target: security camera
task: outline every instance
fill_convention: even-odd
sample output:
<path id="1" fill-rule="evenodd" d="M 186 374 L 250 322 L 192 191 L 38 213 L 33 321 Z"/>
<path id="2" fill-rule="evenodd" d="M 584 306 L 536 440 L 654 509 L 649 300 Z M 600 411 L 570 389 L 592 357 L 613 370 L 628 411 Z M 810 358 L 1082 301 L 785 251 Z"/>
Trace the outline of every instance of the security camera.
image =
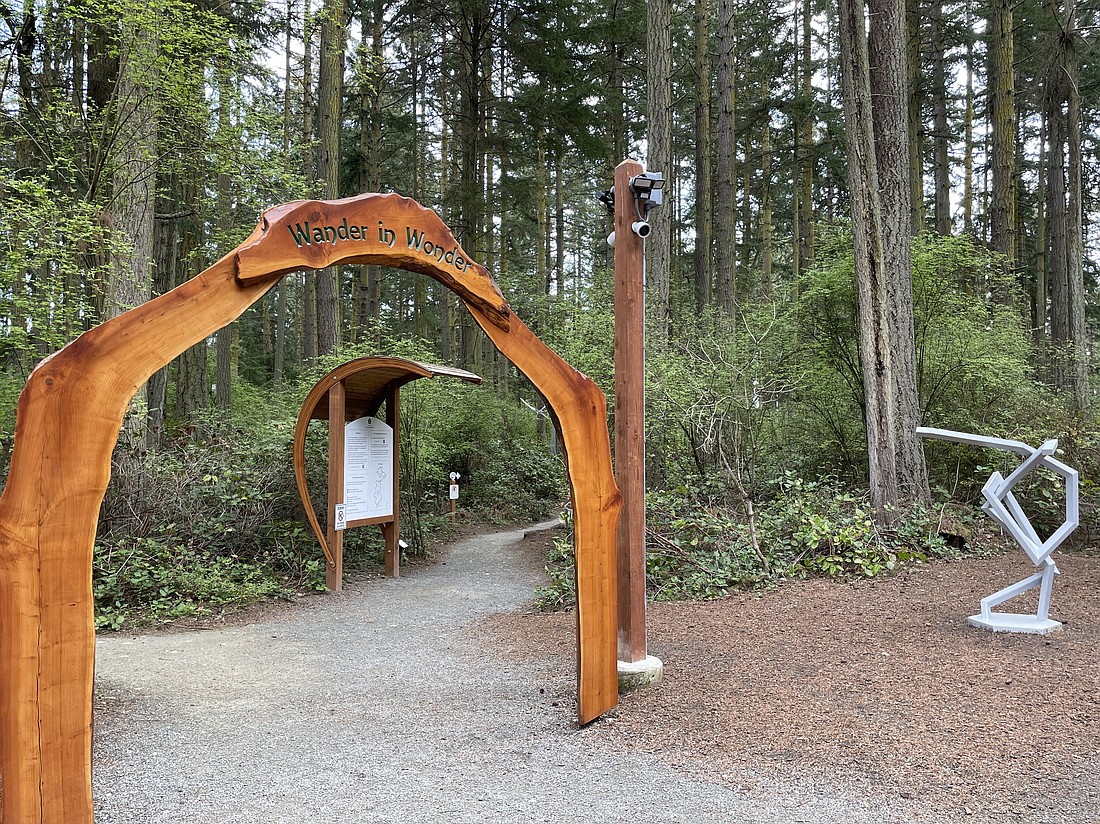
<path id="1" fill-rule="evenodd" d="M 616 239 L 615 234 L 613 230 L 607 237 L 606 242 L 612 248 L 616 247 L 615 246 Z"/>
<path id="2" fill-rule="evenodd" d="M 650 235 L 652 231 L 652 226 L 646 221 L 640 220 L 632 223 L 631 228 L 634 233 L 640 238 L 644 239 Z"/>

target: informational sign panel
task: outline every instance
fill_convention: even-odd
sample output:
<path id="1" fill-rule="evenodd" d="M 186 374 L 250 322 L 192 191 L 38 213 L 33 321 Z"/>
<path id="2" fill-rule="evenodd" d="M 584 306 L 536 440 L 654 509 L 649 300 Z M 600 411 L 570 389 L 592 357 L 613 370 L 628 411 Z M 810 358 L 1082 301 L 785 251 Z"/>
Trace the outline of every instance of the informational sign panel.
<path id="1" fill-rule="evenodd" d="M 373 417 L 363 417 L 345 424 L 344 499 L 347 521 L 379 517 L 392 517 L 394 508 L 393 495 L 394 488 L 393 469 L 394 438 L 392 428 L 383 421 Z"/>

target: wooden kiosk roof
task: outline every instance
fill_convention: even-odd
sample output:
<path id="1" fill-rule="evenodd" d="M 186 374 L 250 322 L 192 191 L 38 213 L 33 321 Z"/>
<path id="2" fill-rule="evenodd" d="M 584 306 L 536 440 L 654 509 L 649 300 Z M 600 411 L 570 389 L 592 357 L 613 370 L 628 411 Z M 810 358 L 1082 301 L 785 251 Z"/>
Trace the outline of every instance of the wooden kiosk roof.
<path id="1" fill-rule="evenodd" d="M 391 384 L 398 387 L 420 378 L 441 376 L 454 378 L 470 383 L 479 385 L 483 382 L 481 377 L 473 373 L 452 367 L 431 364 L 398 358 L 380 357 L 364 357 L 349 362 L 334 369 L 321 378 L 309 392 L 303 405 L 302 412 L 306 420 L 329 420 L 328 390 L 334 382 L 343 381 L 345 386 L 346 406 L 346 418 L 353 419 L 376 412 L 382 403 L 386 390 Z"/>

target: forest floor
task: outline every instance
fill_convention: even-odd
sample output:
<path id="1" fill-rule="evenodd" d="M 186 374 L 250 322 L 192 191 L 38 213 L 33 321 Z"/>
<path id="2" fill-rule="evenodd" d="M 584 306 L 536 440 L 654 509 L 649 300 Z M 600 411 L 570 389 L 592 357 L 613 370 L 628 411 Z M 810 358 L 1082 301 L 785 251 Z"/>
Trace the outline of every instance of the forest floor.
<path id="1" fill-rule="evenodd" d="M 847 582 L 819 579 L 708 602 L 651 603 L 647 618 L 649 652 L 664 661 L 665 675 L 661 684 L 623 697 L 619 707 L 599 723 L 610 745 L 657 754 L 676 768 L 710 780 L 764 792 L 777 783 L 804 779 L 869 790 L 913 803 L 914 814 L 959 821 L 1100 822 L 1100 556 L 1060 551 L 1051 614 L 1064 628 L 1046 637 L 989 632 L 967 626 L 966 617 L 978 611 L 980 598 L 1035 572 L 1021 551 L 989 558 L 943 561 L 912 567 L 893 576 Z M 494 632 L 515 639 L 516 648 L 547 649 L 573 624 L 573 614 L 512 614 L 493 617 Z M 1034 591 L 999 608 L 1003 611 L 1035 612 Z"/>
<path id="2" fill-rule="evenodd" d="M 661 684 L 624 696 L 618 708 L 584 728 L 576 727 L 575 617 L 571 612 L 539 613 L 530 607 L 552 533 L 520 531 L 466 538 L 399 579 L 351 580 L 343 593 L 245 612 L 224 626 L 101 638 L 97 650 L 93 781 L 97 824 L 247 823 L 625 821 L 850 824 L 996 822 L 1091 824 L 1100 818 L 1100 558 L 1061 552 L 1051 614 L 1066 626 L 1049 637 L 992 634 L 965 625 L 981 597 L 1031 573 L 1023 554 L 928 564 L 871 582 L 810 581 L 710 602 L 650 604 L 649 649 L 667 669 Z"/>

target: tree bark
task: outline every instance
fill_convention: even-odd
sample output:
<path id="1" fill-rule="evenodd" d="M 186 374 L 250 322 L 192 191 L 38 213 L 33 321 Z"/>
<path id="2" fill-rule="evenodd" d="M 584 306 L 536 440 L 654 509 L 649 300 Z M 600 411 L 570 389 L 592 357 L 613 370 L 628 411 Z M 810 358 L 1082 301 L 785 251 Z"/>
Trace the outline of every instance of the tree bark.
<path id="1" fill-rule="evenodd" d="M 1015 114 L 1013 50 L 1013 0 L 993 0 L 990 24 L 989 84 L 988 99 L 991 134 L 991 151 L 992 187 L 990 205 L 990 244 L 993 250 L 1003 255 L 1006 273 L 1012 273 L 1016 264 L 1016 189 L 1014 176 L 1015 158 Z M 1009 294 L 1002 288 L 994 292 L 1002 302 L 1009 300 Z"/>
<path id="2" fill-rule="evenodd" d="M 151 293 L 156 195 L 158 110 L 155 92 L 158 43 L 155 33 L 133 20 L 124 20 L 120 41 L 118 87 L 115 105 L 115 156 L 111 183 L 110 224 L 116 240 L 111 256 L 111 266 L 106 295 L 106 317 L 113 318 L 148 300 Z M 141 397 L 132 403 L 123 437 L 131 448 L 141 448 L 146 437 L 148 398 Z"/>
<path id="3" fill-rule="evenodd" d="M 814 240 L 813 208 L 814 153 L 813 138 L 814 115 L 811 103 L 813 94 L 812 79 L 813 71 L 811 45 L 811 0 L 805 0 L 802 11 L 801 76 L 801 89 L 804 105 L 799 126 L 798 148 L 799 190 L 797 202 L 798 215 L 798 244 L 797 271 L 800 276 L 812 265 Z M 768 129 L 768 122 L 763 127 Z"/>
<path id="4" fill-rule="evenodd" d="M 346 0 L 325 0 L 322 12 L 317 101 L 319 158 L 318 172 L 323 199 L 334 199 L 340 196 L 341 142 L 340 137 L 341 108 L 343 99 L 343 73 L 346 37 Z M 335 353 L 340 345 L 340 302 L 339 273 L 337 267 L 331 267 L 316 274 L 316 297 L 318 354 L 322 356 Z"/>
<path id="5" fill-rule="evenodd" d="M 911 496 L 928 499 L 927 485 L 919 489 L 919 475 L 906 453 L 906 437 L 915 438 L 915 432 L 908 429 L 908 416 L 916 406 L 915 384 L 896 374 L 898 358 L 913 350 L 912 333 L 903 332 L 905 301 L 911 313 L 911 289 L 907 295 L 900 281 L 908 272 L 887 257 L 887 248 L 897 254 L 902 242 L 909 244 L 907 151 L 906 82 L 902 0 L 874 3 L 871 27 L 874 55 L 872 63 L 866 32 L 866 14 L 862 0 L 840 0 L 839 11 L 841 61 L 860 334 L 859 352 L 863 377 L 870 488 L 876 515 L 881 522 L 890 522 L 896 517 L 892 509 Z M 886 210 L 882 201 L 892 199 Z M 879 145 L 893 138 L 891 145 Z"/>
<path id="6" fill-rule="evenodd" d="M 711 165 L 710 92 L 709 30 L 709 0 L 695 0 L 694 34 L 695 38 L 694 68 L 695 76 L 695 209 L 694 288 L 696 313 L 701 316 L 711 302 L 712 195 L 711 190 L 712 171 Z"/>
<path id="7" fill-rule="evenodd" d="M 733 0 L 718 0 L 718 44 L 717 93 L 718 109 L 716 127 L 717 157 L 717 172 L 715 186 L 715 295 L 718 308 L 731 319 L 735 316 L 737 295 L 736 286 L 736 223 L 737 219 L 736 196 L 736 67 L 735 4 Z"/>
<path id="8" fill-rule="evenodd" d="M 302 170 L 303 178 L 312 191 L 314 184 L 315 167 L 313 146 L 315 105 L 313 71 L 313 43 L 316 27 L 316 18 L 310 13 L 309 4 L 305 2 L 303 13 L 303 72 L 302 95 Z M 318 353 L 316 286 L 319 275 L 306 274 L 301 277 L 302 287 L 299 291 L 301 296 L 301 332 L 302 338 L 299 353 L 302 367 L 310 367 L 315 363 Z"/>
<path id="9" fill-rule="evenodd" d="M 922 113 L 922 103 L 924 95 L 923 75 L 920 68 L 922 64 L 921 17 L 920 0 L 903 0 L 902 38 L 904 59 L 907 65 L 907 74 L 902 86 L 906 91 L 907 143 L 908 147 L 909 215 L 911 235 L 917 235 L 924 229 L 924 199 L 923 158 L 924 128 Z M 874 28 L 874 14 L 872 10 L 872 28 Z"/>
<path id="10" fill-rule="evenodd" d="M 964 144 L 963 201 L 963 232 L 972 237 L 974 233 L 973 214 L 973 198 L 974 154 L 974 134 L 975 100 L 974 79 L 975 67 L 974 58 L 971 9 L 968 1 L 966 8 L 966 84 Z"/>
<path id="11" fill-rule="evenodd" d="M 672 256 L 672 215 L 675 180 L 672 164 L 671 125 L 671 22 L 669 0 L 649 0 L 646 4 L 647 29 L 646 50 L 648 125 L 648 149 L 646 170 L 664 173 L 666 180 L 666 206 L 652 210 L 649 216 L 652 232 L 646 243 L 647 299 L 652 309 L 652 347 L 655 352 L 664 352 L 668 342 L 670 327 L 670 280 Z"/>
<path id="12" fill-rule="evenodd" d="M 930 11 L 930 34 L 932 54 L 933 133 L 934 163 L 934 213 L 936 233 L 944 237 L 951 233 L 951 224 L 949 134 L 946 70 L 946 50 L 943 25 L 943 0 L 933 0 Z"/>
<path id="13" fill-rule="evenodd" d="M 360 23 L 364 33 L 369 29 L 371 33 L 370 50 L 366 46 L 366 36 L 360 46 L 360 86 L 359 90 L 360 140 L 359 188 L 361 192 L 378 192 L 381 187 L 382 121 L 383 92 L 386 79 L 382 37 L 385 6 L 382 0 L 366 0 L 360 3 Z M 377 348 L 381 345 L 380 294 L 380 271 L 378 266 L 362 266 L 359 270 L 355 318 L 355 337 L 360 343 L 370 339 Z"/>
<path id="14" fill-rule="evenodd" d="M 1067 182 L 1066 231 L 1066 267 L 1070 316 L 1069 331 L 1072 349 L 1072 378 L 1074 402 L 1079 414 L 1085 416 L 1090 409 L 1089 363 L 1089 340 L 1086 332 L 1083 260 L 1084 239 L 1083 226 L 1082 147 L 1080 75 L 1080 64 L 1077 45 L 1080 35 L 1077 27 L 1076 0 L 1067 0 L 1064 31 L 1063 71 L 1066 96 Z"/>
<path id="15" fill-rule="evenodd" d="M 911 253 L 912 219 L 908 141 L 909 135 L 906 86 L 908 74 L 904 9 L 901 0 L 869 0 L 872 23 L 869 33 L 871 95 L 875 151 L 882 221 L 882 269 L 886 282 L 889 342 L 892 352 L 892 390 L 895 398 L 896 418 L 893 422 L 899 490 L 903 500 L 931 503 L 922 445 L 915 431 L 921 422 L 915 356 Z"/>
<path id="16" fill-rule="evenodd" d="M 226 238 L 231 230 L 233 206 L 231 184 L 228 168 L 230 161 L 229 154 L 235 150 L 236 140 L 231 124 L 231 108 L 232 94 L 228 69 L 221 66 L 216 68 L 219 97 L 217 135 L 221 157 L 217 174 L 216 191 L 217 225 L 222 238 Z M 215 406 L 220 413 L 227 416 L 231 409 L 233 384 L 236 376 L 233 369 L 234 336 L 236 331 L 236 320 L 217 331 L 216 338 L 215 388 Z"/>

